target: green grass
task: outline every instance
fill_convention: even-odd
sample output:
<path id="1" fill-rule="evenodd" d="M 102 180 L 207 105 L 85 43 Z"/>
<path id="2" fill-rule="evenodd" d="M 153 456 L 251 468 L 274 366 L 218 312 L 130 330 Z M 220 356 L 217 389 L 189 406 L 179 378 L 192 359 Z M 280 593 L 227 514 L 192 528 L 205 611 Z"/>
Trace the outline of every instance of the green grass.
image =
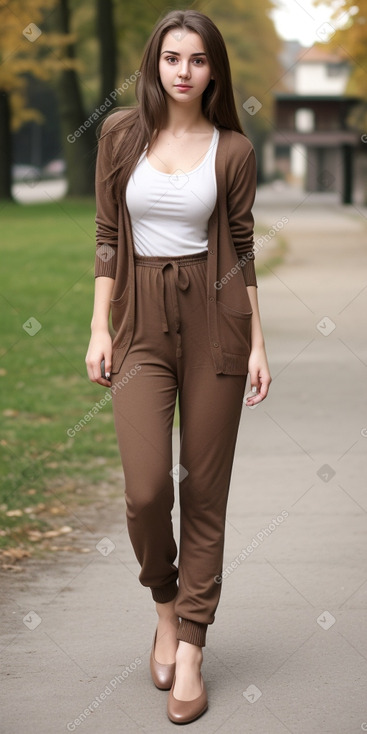
<path id="1" fill-rule="evenodd" d="M 89 340 L 94 287 L 95 205 L 93 200 L 64 200 L 57 204 L 23 206 L 11 203 L 1 207 L 0 216 L 3 246 L 0 291 L 2 302 L 0 378 L 1 391 L 0 414 L 2 419 L 0 492 L 1 524 L 13 531 L 0 536 L 0 547 L 19 541 L 19 530 L 23 527 L 44 525 L 45 521 L 27 516 L 9 518 L 4 511 L 35 506 L 39 503 L 55 504 L 55 500 L 68 501 L 75 499 L 75 488 L 79 488 L 78 501 L 88 500 L 89 485 L 106 479 L 110 470 L 121 466 L 114 430 L 111 404 L 107 403 L 98 414 L 72 439 L 65 432 L 80 420 L 109 389 L 89 382 L 84 362 Z M 41 323 L 41 328 L 33 337 L 22 328 L 32 317 Z"/>
<path id="2" fill-rule="evenodd" d="M 67 429 L 74 426 L 109 389 L 89 382 L 84 362 L 89 340 L 94 288 L 95 214 L 95 200 L 65 200 L 48 204 L 23 206 L 13 203 L 1 204 L 0 219 L 3 246 L 0 288 L 2 304 L 0 364 L 1 465 L 0 474 L 0 549 L 25 541 L 28 529 L 50 527 L 52 516 L 37 510 L 41 503 L 57 511 L 57 507 L 92 501 L 98 482 L 108 481 L 111 474 L 121 467 L 113 421 L 111 401 L 107 403 L 97 415 L 72 438 L 67 436 Z M 32 336 L 22 327 L 33 317 L 41 324 L 40 330 Z M 23 510 L 23 515 L 10 517 L 5 512 L 13 510 Z M 178 425 L 177 404 L 174 425 Z"/>

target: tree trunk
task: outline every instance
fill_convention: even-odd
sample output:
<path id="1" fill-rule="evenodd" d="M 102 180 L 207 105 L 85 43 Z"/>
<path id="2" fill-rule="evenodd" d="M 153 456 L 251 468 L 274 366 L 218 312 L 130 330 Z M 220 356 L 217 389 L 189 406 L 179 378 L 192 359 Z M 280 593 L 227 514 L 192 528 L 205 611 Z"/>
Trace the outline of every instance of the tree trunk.
<path id="1" fill-rule="evenodd" d="M 88 120 L 84 107 L 78 77 L 75 70 L 71 69 L 60 72 L 56 85 L 56 90 L 58 98 L 63 151 L 67 166 L 67 173 L 69 185 L 68 194 L 72 196 L 79 196 L 90 195 L 94 193 L 94 173 L 96 140 L 92 124 Z M 66 34 L 70 32 L 70 13 L 69 0 L 60 0 L 58 6 L 50 17 L 55 31 Z M 71 44 L 66 47 L 66 58 L 73 60 L 75 56 L 75 47 Z"/>
<path id="2" fill-rule="evenodd" d="M 12 146 L 11 123 L 10 105 L 8 93 L 4 90 L 0 90 L 0 199 L 12 200 L 11 187 Z"/>
<path id="3" fill-rule="evenodd" d="M 103 104 L 107 96 L 112 102 L 111 107 L 115 106 L 116 102 L 110 98 L 110 93 L 116 88 L 117 60 L 117 49 L 114 19 L 114 15 L 113 0 L 97 0 L 97 12 L 96 17 L 97 25 L 96 34 L 100 44 L 100 72 L 101 76 L 100 89 L 100 104 Z"/>

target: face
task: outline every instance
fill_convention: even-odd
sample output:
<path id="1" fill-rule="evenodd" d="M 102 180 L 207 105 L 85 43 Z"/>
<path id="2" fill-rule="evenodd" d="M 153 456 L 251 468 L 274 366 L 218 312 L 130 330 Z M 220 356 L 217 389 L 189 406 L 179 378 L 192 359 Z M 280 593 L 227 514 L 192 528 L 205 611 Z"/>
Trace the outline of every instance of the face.
<path id="1" fill-rule="evenodd" d="M 211 79 L 211 71 L 202 40 L 198 34 L 184 29 L 173 29 L 166 34 L 163 39 L 159 61 L 159 72 L 162 85 L 167 95 L 176 101 L 185 102 L 192 101 L 202 95 Z"/>

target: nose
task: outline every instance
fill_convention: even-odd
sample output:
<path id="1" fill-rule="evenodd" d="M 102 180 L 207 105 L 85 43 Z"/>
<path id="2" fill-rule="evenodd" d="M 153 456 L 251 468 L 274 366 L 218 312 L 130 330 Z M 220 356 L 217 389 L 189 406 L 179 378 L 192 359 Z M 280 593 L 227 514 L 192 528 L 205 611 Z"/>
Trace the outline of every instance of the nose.
<path id="1" fill-rule="evenodd" d="M 190 76 L 189 66 L 187 61 L 182 61 L 181 64 L 180 68 L 178 72 L 178 76 L 186 78 Z"/>

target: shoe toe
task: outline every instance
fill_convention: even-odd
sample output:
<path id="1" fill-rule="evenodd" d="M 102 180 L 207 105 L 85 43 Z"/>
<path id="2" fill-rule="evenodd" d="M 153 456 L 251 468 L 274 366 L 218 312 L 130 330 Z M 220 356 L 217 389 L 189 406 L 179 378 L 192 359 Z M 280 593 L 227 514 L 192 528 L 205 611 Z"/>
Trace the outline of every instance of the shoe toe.
<path id="1" fill-rule="evenodd" d="M 175 673 L 176 663 L 166 664 L 159 663 L 154 656 L 157 632 L 157 629 L 154 635 L 150 658 L 150 670 L 152 679 L 155 686 L 161 690 L 168 690 L 171 688 L 173 679 Z"/>
<path id="2" fill-rule="evenodd" d="M 174 676 L 172 685 L 167 702 L 167 715 L 170 720 L 175 723 L 188 723 L 196 719 L 206 711 L 208 707 L 208 701 L 206 687 L 203 679 L 201 675 L 202 692 L 197 698 L 187 701 L 183 701 L 175 698 L 173 694 L 175 683 L 175 674 Z"/>

